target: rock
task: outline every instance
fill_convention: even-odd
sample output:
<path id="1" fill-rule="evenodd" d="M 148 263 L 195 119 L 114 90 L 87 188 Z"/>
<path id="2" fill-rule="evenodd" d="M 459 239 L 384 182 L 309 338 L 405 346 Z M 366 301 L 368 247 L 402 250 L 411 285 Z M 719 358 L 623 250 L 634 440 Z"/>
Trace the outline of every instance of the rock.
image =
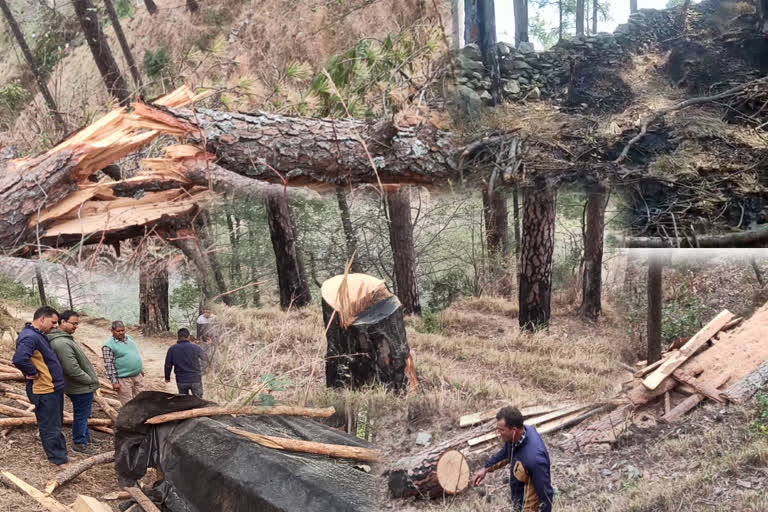
<path id="1" fill-rule="evenodd" d="M 613 473 L 612 472 L 610 469 L 606 468 L 605 467 L 602 471 L 603 476 L 609 476 Z"/>
<path id="2" fill-rule="evenodd" d="M 469 43 L 459 51 L 459 57 L 465 57 L 470 60 L 475 61 L 482 61 L 482 54 L 479 47 L 476 43 Z"/>
<path id="3" fill-rule="evenodd" d="M 459 76 L 457 79 L 457 83 L 462 84 L 463 84 L 467 83 L 468 79 L 468 78 L 463 76 Z"/>
<path id="4" fill-rule="evenodd" d="M 738 479 L 736 480 L 736 484 L 743 488 L 750 489 L 752 488 L 752 483 L 749 481 Z"/>
<path id="5" fill-rule="evenodd" d="M 517 80 L 509 80 L 505 85 L 503 89 L 504 93 L 510 95 L 516 95 L 520 93 L 520 86 Z"/>
<path id="6" fill-rule="evenodd" d="M 541 97 L 541 92 L 539 88 L 540 87 L 534 87 L 528 96 L 530 99 L 539 100 Z"/>
<path id="7" fill-rule="evenodd" d="M 528 70 L 533 68 L 528 64 L 528 63 L 523 60 L 519 59 L 521 60 L 516 60 L 512 61 L 512 68 L 515 70 Z"/>
<path id="8" fill-rule="evenodd" d="M 482 108 L 482 101 L 479 94 L 474 90 L 464 85 L 460 85 L 457 89 L 459 95 L 459 99 L 462 111 L 467 114 L 471 114 L 479 112 Z"/>
<path id="9" fill-rule="evenodd" d="M 424 431 L 417 432 L 415 443 L 422 446 L 427 446 L 431 442 L 432 438 L 432 434 Z"/>
<path id="10" fill-rule="evenodd" d="M 529 42 L 520 42 L 517 47 L 517 51 L 523 54 L 527 54 L 536 52 L 533 44 Z"/>
<path id="11" fill-rule="evenodd" d="M 503 42 L 499 42 L 497 46 L 498 52 L 501 56 L 507 56 L 511 54 L 514 49 L 512 46 L 507 43 Z"/>
<path id="12" fill-rule="evenodd" d="M 493 98 L 489 91 L 485 90 L 479 95 L 479 96 L 482 101 L 487 105 L 491 104 L 493 102 Z"/>
<path id="13" fill-rule="evenodd" d="M 488 90 L 490 89 L 492 84 L 490 80 L 486 79 L 481 81 L 480 80 L 479 87 L 483 89 Z"/>
<path id="14" fill-rule="evenodd" d="M 471 59 L 464 55 L 460 53 L 457 58 L 456 63 L 457 67 L 467 72 L 472 72 L 483 71 L 484 67 L 480 59 L 476 60 Z"/>
<path id="15" fill-rule="evenodd" d="M 482 80 L 483 79 L 483 75 L 478 72 L 472 72 L 472 78 L 474 78 L 478 80 Z"/>

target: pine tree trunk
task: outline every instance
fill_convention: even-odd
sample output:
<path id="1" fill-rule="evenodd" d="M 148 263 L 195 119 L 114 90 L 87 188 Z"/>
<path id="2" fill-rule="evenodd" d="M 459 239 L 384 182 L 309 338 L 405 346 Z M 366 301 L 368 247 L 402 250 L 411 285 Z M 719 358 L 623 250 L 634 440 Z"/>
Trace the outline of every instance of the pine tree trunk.
<path id="1" fill-rule="evenodd" d="M 35 266 L 35 273 L 37 285 L 41 306 L 47 306 L 48 304 L 42 275 L 40 266 L 39 264 Z"/>
<path id="2" fill-rule="evenodd" d="M 638 8 L 637 0 L 630 0 L 630 13 L 634 13 L 637 12 Z"/>
<path id="3" fill-rule="evenodd" d="M 15 20 L 6 0 L 0 0 L 0 6 L 21 51 L 35 78 L 39 89 L 58 128 L 65 132 L 68 130 L 67 126 L 47 86 L 46 81 L 37 65 L 35 60 L 18 25 Z"/>
<path id="4" fill-rule="evenodd" d="M 347 253 L 347 261 L 354 256 L 351 268 L 351 272 L 356 273 L 363 273 L 362 266 L 359 261 L 360 256 L 357 252 L 357 243 L 356 234 L 351 219 L 349 207 L 346 198 L 346 191 L 342 188 L 336 188 L 336 194 L 345 238 Z"/>
<path id="5" fill-rule="evenodd" d="M 235 218 L 233 214 L 227 213 L 225 214 L 229 236 L 231 250 L 230 269 L 230 279 L 233 289 L 244 285 L 242 276 L 240 259 L 239 220 Z M 245 304 L 245 289 L 232 294 L 233 298 L 237 298 L 236 303 Z"/>
<path id="6" fill-rule="evenodd" d="M 311 303 L 311 295 L 302 259 L 298 247 L 298 236 L 293 213 L 287 199 L 282 195 L 270 196 L 264 200 L 273 248 L 275 253 L 277 268 L 280 297 L 280 304 L 283 309 L 291 307 L 301 307 Z"/>
<path id="7" fill-rule="evenodd" d="M 558 0 L 558 10 L 559 14 L 558 31 L 558 42 L 562 41 L 563 37 L 563 0 Z"/>
<path id="8" fill-rule="evenodd" d="M 143 335 L 148 336 L 155 336 L 169 331 L 169 284 L 168 265 L 166 259 L 158 259 L 147 257 L 140 263 L 139 278 L 139 291 L 140 323 Z"/>
<path id="9" fill-rule="evenodd" d="M 519 275 L 519 324 L 522 329 L 532 331 L 538 328 L 547 327 L 550 317 L 550 308 L 552 277 L 552 259 L 554 247 L 555 214 L 556 206 L 556 188 L 543 180 L 536 180 L 533 185 L 525 190 L 523 204 L 523 230 L 521 244 Z"/>
<path id="10" fill-rule="evenodd" d="M 387 192 L 387 206 L 389 214 L 390 242 L 393 254 L 395 278 L 397 286 L 397 294 L 406 314 L 412 314 L 421 315 L 421 310 L 416 275 L 416 265 L 413 238 L 413 227 L 411 222 L 410 201 L 409 187 L 400 187 L 396 192 Z"/>
<path id="11" fill-rule="evenodd" d="M 592 17 L 592 33 L 597 35 L 598 15 L 599 6 L 598 4 L 598 0 L 593 0 Z"/>
<path id="12" fill-rule="evenodd" d="M 227 305 L 232 305 L 232 299 L 231 294 L 225 293 L 229 291 L 220 265 L 214 249 L 215 243 L 214 244 L 215 237 L 212 231 L 212 225 L 208 211 L 201 211 L 197 218 L 196 230 L 201 244 L 205 252 L 205 256 L 209 261 L 210 268 L 212 269 L 214 281 L 218 290 L 218 295 L 220 295 L 223 303 Z"/>
<path id="13" fill-rule="evenodd" d="M 134 82 L 140 93 L 143 88 L 142 79 L 123 31 L 117 14 L 113 5 L 112 0 L 103 0 L 105 7 L 107 13 L 114 30 L 123 54 L 133 79 Z"/>
<path id="14" fill-rule="evenodd" d="M 254 233 L 255 233 L 255 228 L 252 223 L 248 223 L 248 244 L 250 255 L 250 270 L 251 282 L 256 282 L 258 278 L 257 270 L 257 261 L 256 252 L 254 249 L 256 245 Z M 260 289 L 258 284 L 251 286 L 252 305 L 256 307 L 260 307 Z"/>
<path id="15" fill-rule="evenodd" d="M 507 296 L 512 293 L 512 284 L 508 275 L 509 244 L 508 229 L 508 214 L 506 193 L 503 189 L 495 188 L 489 197 L 487 187 L 482 187 L 482 194 L 483 212 L 486 234 L 486 242 L 488 250 L 488 258 L 491 281 L 496 284 L 495 288 L 500 295 Z"/>
<path id="16" fill-rule="evenodd" d="M 479 42 L 485 68 L 491 80 L 491 89 L 492 105 L 498 105 L 502 99 L 501 76 L 496 35 L 496 22 L 495 15 L 494 0 L 477 0 L 478 14 L 477 14 L 480 26 Z"/>
<path id="17" fill-rule="evenodd" d="M 521 42 L 529 42 L 528 33 L 528 0 L 513 0 L 515 31 L 515 46 L 518 47 Z"/>
<path id="18" fill-rule="evenodd" d="M 465 45 L 472 43 L 478 43 L 480 38 L 480 25 L 478 7 L 478 2 L 483 0 L 464 0 L 464 41 Z"/>
<path id="19" fill-rule="evenodd" d="M 580 36 L 584 36 L 585 14 L 584 12 L 585 8 L 585 0 L 576 0 L 576 35 Z"/>
<path id="20" fill-rule="evenodd" d="M 197 13 L 199 10 L 199 6 L 196 0 L 186 0 L 186 6 L 188 11 L 192 13 Z"/>
<path id="21" fill-rule="evenodd" d="M 460 27 L 459 23 L 460 15 L 459 17 L 460 4 L 459 0 L 451 0 L 451 18 L 452 22 L 451 39 L 451 48 L 454 50 L 458 50 L 460 47 Z"/>
<path id="22" fill-rule="evenodd" d="M 146 8 L 151 15 L 155 15 L 158 11 L 158 9 L 154 1 L 152 0 L 144 0 L 144 3 Z"/>
<path id="23" fill-rule="evenodd" d="M 585 319 L 593 321 L 597 320 L 601 311 L 602 262 L 604 238 L 604 218 L 606 203 L 606 193 L 604 187 L 599 187 L 598 189 L 589 193 L 586 208 L 586 228 L 584 242 L 584 266 L 582 286 L 582 303 L 580 309 L 580 315 Z"/>
<path id="24" fill-rule="evenodd" d="M 663 300 L 662 289 L 662 283 L 663 263 L 660 257 L 655 255 L 649 255 L 648 264 L 648 271 L 647 292 L 648 296 L 647 309 L 647 364 L 651 364 L 661 359 L 662 345 L 662 304 Z"/>
<path id="25" fill-rule="evenodd" d="M 99 70 L 109 94 L 116 98 L 121 105 L 127 105 L 130 101 L 130 93 L 112 53 L 101 27 L 98 13 L 91 0 L 72 0 L 73 6 L 82 29 L 84 33 L 95 62 Z"/>
<path id="26" fill-rule="evenodd" d="M 520 230 L 519 207 L 519 203 L 518 199 L 519 195 L 519 190 L 517 185 L 514 185 L 512 189 L 513 205 L 513 214 L 515 247 L 516 260 L 519 256 L 520 248 Z"/>

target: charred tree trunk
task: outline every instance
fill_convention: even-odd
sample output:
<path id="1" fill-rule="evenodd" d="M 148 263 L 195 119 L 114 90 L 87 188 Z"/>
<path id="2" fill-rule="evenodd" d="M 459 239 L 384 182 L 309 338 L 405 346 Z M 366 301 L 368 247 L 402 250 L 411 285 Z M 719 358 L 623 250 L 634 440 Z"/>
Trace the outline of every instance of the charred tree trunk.
<path id="1" fill-rule="evenodd" d="M 152 0 L 144 0 L 144 3 L 147 10 L 151 15 L 155 15 L 158 11 L 158 9 L 154 1 Z"/>
<path id="2" fill-rule="evenodd" d="M 630 13 L 634 13 L 637 12 L 638 8 L 637 0 L 630 0 Z"/>
<path id="3" fill-rule="evenodd" d="M 484 0 L 464 0 L 464 44 L 478 43 L 480 36 L 480 24 L 478 7 L 478 3 Z"/>
<path id="4" fill-rule="evenodd" d="M 349 274 L 336 276 L 324 282 L 321 288 L 323 321 L 327 327 L 326 383 L 328 387 L 347 387 L 356 388 L 376 383 L 383 384 L 395 390 L 405 390 L 410 383 L 406 365 L 410 354 L 404 322 L 403 308 L 398 299 L 387 290 L 385 282 L 364 274 Z"/>
<path id="5" fill-rule="evenodd" d="M 67 131 L 67 126 L 47 86 L 46 81 L 37 65 L 37 63 L 33 56 L 19 27 L 15 20 L 6 0 L 0 0 L 0 6 L 12 32 L 21 50 L 23 55 L 35 78 L 39 90 L 55 122 L 59 129 L 65 132 Z"/>
<path id="6" fill-rule="evenodd" d="M 413 227 L 411 222 L 410 201 L 409 187 L 400 187 L 396 192 L 387 192 L 387 205 L 389 217 L 390 241 L 393 255 L 395 278 L 397 286 L 397 294 L 406 314 L 412 314 L 421 315 L 420 299 L 417 285 L 415 252 L 413 242 Z"/>
<path id="7" fill-rule="evenodd" d="M 122 51 L 124 57 L 128 66 L 134 82 L 140 92 L 143 88 L 142 79 L 123 31 L 117 14 L 113 5 L 112 0 L 103 0 L 105 7 L 107 13 L 114 30 Z"/>
<path id="8" fill-rule="evenodd" d="M 47 306 L 48 304 L 46 295 L 45 291 L 44 282 L 39 264 L 35 266 L 35 273 L 37 286 L 40 300 L 41 306 Z"/>
<path id="9" fill-rule="evenodd" d="M 280 304 L 282 308 L 297 307 L 305 306 L 311 302 L 311 294 L 302 259 L 298 247 L 298 236 L 293 213 L 287 199 L 282 194 L 265 198 L 266 211 L 272 243 L 276 259 L 280 297 Z"/>
<path id="10" fill-rule="evenodd" d="M 529 42 L 528 33 L 528 0 L 513 0 L 515 31 L 515 46 L 518 47 L 521 42 Z"/>
<path id="11" fill-rule="evenodd" d="M 139 278 L 139 293 L 140 323 L 143 335 L 148 336 L 160 335 L 169 331 L 169 296 L 168 265 L 166 259 L 156 259 L 152 257 L 147 257 L 140 263 Z"/>
<path id="12" fill-rule="evenodd" d="M 186 7 L 189 12 L 194 14 L 198 12 L 199 10 L 199 5 L 196 0 L 186 0 Z"/>
<path id="13" fill-rule="evenodd" d="M 576 36 L 584 36 L 585 20 L 585 0 L 576 0 Z"/>
<path id="14" fill-rule="evenodd" d="M 87 42 L 105 85 L 109 93 L 118 100 L 121 105 L 127 105 L 130 101 L 130 93 L 112 53 L 102 29 L 98 17 L 98 13 L 91 0 L 71 0 L 81 27 L 85 35 Z"/>
<path id="15" fill-rule="evenodd" d="M 598 0 L 593 0 L 592 15 L 592 32 L 593 34 L 597 34 L 598 17 L 598 13 L 599 7 Z"/>
<path id="16" fill-rule="evenodd" d="M 586 229 L 584 235 L 584 264 L 582 288 L 582 303 L 580 309 L 580 315 L 585 319 L 593 321 L 597 320 L 601 311 L 602 262 L 604 238 L 604 219 L 606 203 L 606 193 L 604 187 L 599 187 L 598 189 L 589 193 L 586 208 Z"/>
<path id="17" fill-rule="evenodd" d="M 519 188 L 515 185 L 512 190 L 513 204 L 513 215 L 514 229 L 515 249 L 516 261 L 518 257 L 520 249 L 520 230 L 519 207 L 518 197 L 519 195 Z"/>
<path id="18" fill-rule="evenodd" d="M 521 328 L 530 331 L 547 326 L 550 318 L 550 308 L 552 277 L 552 259 L 554 247 L 554 237 L 556 202 L 556 189 L 542 179 L 535 182 L 533 186 L 525 189 L 523 204 L 523 228 L 519 272 L 519 324 Z"/>
<path id="19" fill-rule="evenodd" d="M 488 251 L 488 259 L 491 278 L 492 282 L 497 283 L 497 291 L 502 295 L 507 296 L 511 294 L 512 286 L 508 274 L 509 245 L 508 228 L 508 218 L 507 199 L 504 189 L 495 188 L 489 196 L 487 187 L 482 187 L 482 194 L 483 212 L 486 234 L 486 240 Z"/>
<path id="20" fill-rule="evenodd" d="M 562 41 L 563 37 L 563 0 L 558 0 L 559 23 L 558 24 L 558 42 Z"/>
<path id="21" fill-rule="evenodd" d="M 491 88 L 492 104 L 497 105 L 502 101 L 502 95 L 501 76 L 496 36 L 496 24 L 494 0 L 477 0 L 478 12 L 478 18 L 480 25 L 480 34 L 479 43 L 484 65 L 491 80 Z"/>
<path id="22" fill-rule="evenodd" d="M 345 238 L 347 253 L 347 260 L 354 257 L 351 268 L 351 272 L 360 274 L 363 270 L 359 260 L 359 254 L 357 254 L 357 239 L 353 224 L 352 225 L 349 207 L 346 198 L 346 191 L 342 188 L 336 188 L 336 194 Z"/>
<path id="23" fill-rule="evenodd" d="M 651 364 L 661 359 L 662 345 L 662 305 L 663 301 L 662 288 L 662 284 L 663 262 L 659 256 L 655 255 L 650 255 L 648 261 L 648 271 L 647 292 L 648 296 L 647 309 L 647 364 Z"/>
<path id="24" fill-rule="evenodd" d="M 67 265 L 61 264 L 64 271 L 65 278 L 65 282 L 67 289 L 69 309 L 74 311 L 74 307 L 72 295 L 71 285 L 68 273 Z"/>

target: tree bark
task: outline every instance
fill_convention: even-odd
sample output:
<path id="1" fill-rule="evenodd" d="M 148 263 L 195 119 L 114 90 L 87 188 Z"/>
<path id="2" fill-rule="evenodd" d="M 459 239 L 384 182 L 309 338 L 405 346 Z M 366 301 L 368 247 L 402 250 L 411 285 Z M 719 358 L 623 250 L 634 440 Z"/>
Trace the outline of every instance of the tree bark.
<path id="1" fill-rule="evenodd" d="M 515 248 L 516 264 L 519 264 L 518 260 L 519 256 L 520 248 L 520 230 L 519 207 L 518 196 L 519 198 L 519 190 L 516 184 L 512 187 L 513 209 L 514 234 L 515 244 Z"/>
<path id="2" fill-rule="evenodd" d="M 134 82 L 140 93 L 143 88 L 142 79 L 132 54 L 113 4 L 111 0 L 103 0 L 104 2 L 105 8 L 116 35 L 124 57 L 128 66 Z"/>
<path id="3" fill-rule="evenodd" d="M 558 10 L 559 14 L 558 31 L 558 42 L 562 41 L 563 37 L 563 0 L 558 0 Z"/>
<path id="4" fill-rule="evenodd" d="M 298 416 L 317 418 L 328 418 L 335 414 L 335 410 L 333 407 L 321 408 L 313 408 L 286 406 L 255 406 L 233 407 L 203 407 L 168 413 L 163 414 L 151 417 L 143 423 L 151 425 L 183 420 L 192 418 L 203 417 L 238 415 L 275 415 Z"/>
<path id="5" fill-rule="evenodd" d="M 492 105 L 498 105 L 502 100 L 502 95 L 501 76 L 498 51 L 497 47 L 495 9 L 494 0 L 477 0 L 478 18 L 480 25 L 479 43 L 484 65 L 491 81 L 491 89 Z"/>
<path id="6" fill-rule="evenodd" d="M 497 284 L 496 291 L 506 297 L 512 293 L 512 285 L 508 275 L 509 251 L 508 218 L 507 200 L 505 190 L 498 188 L 494 189 L 489 196 L 488 187 L 482 187 L 482 194 L 483 212 L 486 234 L 486 241 L 488 252 L 488 265 L 492 282 Z"/>
<path id="7" fill-rule="evenodd" d="M 250 262 L 249 260 L 250 270 L 251 282 L 255 282 L 258 280 L 257 267 L 257 260 L 256 251 L 250 251 Z M 256 307 L 260 307 L 260 289 L 258 284 L 256 284 L 251 287 L 252 300 L 251 304 Z M 248 222 L 248 243 L 251 248 L 255 247 L 255 227 L 252 222 Z"/>
<path id="8" fill-rule="evenodd" d="M 167 259 L 158 259 L 148 256 L 143 259 L 140 265 L 139 276 L 139 296 L 140 322 L 143 336 L 155 336 L 169 331 L 169 301 L 168 292 L 169 288 Z"/>
<path id="9" fill-rule="evenodd" d="M 478 3 L 484 0 L 464 0 L 464 44 L 467 45 L 471 43 L 478 43 L 480 36 L 480 24 L 478 8 Z"/>
<path id="10" fill-rule="evenodd" d="M 592 25 L 592 32 L 593 34 L 597 34 L 598 19 L 598 15 L 599 7 L 598 0 L 593 0 Z"/>
<path id="11" fill-rule="evenodd" d="M 44 283 L 41 271 L 40 265 L 39 264 L 35 266 L 35 272 L 37 285 L 41 306 L 47 306 L 48 304 L 45 291 Z"/>
<path id="12" fill-rule="evenodd" d="M 154 1 L 152 0 L 144 0 L 144 3 L 147 10 L 151 15 L 155 15 L 158 11 L 158 9 Z"/>
<path id="13" fill-rule="evenodd" d="M 765 361 L 759 366 L 742 379 L 729 386 L 721 395 L 730 401 L 736 403 L 745 403 L 758 391 L 763 388 L 768 384 L 768 361 Z"/>
<path id="14" fill-rule="evenodd" d="M 528 0 L 513 0 L 515 31 L 515 46 L 518 47 L 521 42 L 529 42 L 528 31 Z"/>
<path id="15" fill-rule="evenodd" d="M 576 0 L 576 36 L 584 36 L 585 14 L 585 0 Z"/>
<path id="16" fill-rule="evenodd" d="M 91 0 L 71 0 L 81 27 L 85 35 L 87 42 L 105 85 L 109 93 L 118 100 L 121 105 L 127 105 L 130 101 L 130 93 L 112 53 L 100 24 L 97 11 Z"/>
<path id="17" fill-rule="evenodd" d="M 40 70 L 13 15 L 6 1 L 7 0 L 0 0 L 0 6 L 12 32 L 21 50 L 23 55 L 35 78 L 39 90 L 58 128 L 65 132 L 68 130 L 67 125 L 58 109 L 54 99 Z"/>
<path id="18" fill-rule="evenodd" d="M 347 253 L 347 261 L 354 256 L 351 267 L 351 272 L 356 273 L 362 273 L 363 270 L 359 260 L 360 256 L 357 252 L 357 239 L 353 224 L 352 225 L 349 206 L 346 199 L 346 191 L 342 188 L 336 188 L 336 196 L 341 218 L 345 238 Z"/>
<path id="19" fill-rule="evenodd" d="M 209 264 L 213 274 L 214 281 L 218 290 L 218 296 L 220 296 L 223 303 L 227 305 L 232 305 L 232 295 L 225 293 L 229 291 L 220 265 L 214 249 L 215 243 L 214 244 L 215 237 L 211 230 L 213 227 L 208 211 L 204 210 L 197 216 L 196 223 L 196 230 L 201 244 L 204 249 L 205 256 L 209 260 Z"/>
<path id="20" fill-rule="evenodd" d="M 451 28 L 451 48 L 454 50 L 458 50 L 461 44 L 460 35 L 460 18 L 459 14 L 460 8 L 460 4 L 459 0 L 451 0 L 451 19 L 452 23 Z"/>
<path id="21" fill-rule="evenodd" d="M 291 307 L 301 307 L 311 303 L 311 294 L 302 259 L 298 247 L 298 236 L 293 213 L 287 199 L 282 196 L 272 196 L 264 199 L 273 248 L 275 253 L 280 295 L 280 304 L 283 309 Z"/>
<path id="22" fill-rule="evenodd" d="M 66 469 L 62 471 L 46 483 L 45 490 L 46 494 L 50 494 L 57 488 L 69 482 L 91 467 L 101 464 L 109 463 L 114 461 L 115 455 L 114 450 L 96 455 L 69 465 Z"/>
<path id="23" fill-rule="evenodd" d="M 421 315 L 421 309 L 416 274 L 416 263 L 413 239 L 413 227 L 411 222 L 410 201 L 410 195 L 408 187 L 401 187 L 396 191 L 387 193 L 387 205 L 389 216 L 390 242 L 394 261 L 394 267 L 397 295 L 401 302 L 405 313 Z"/>
<path id="24" fill-rule="evenodd" d="M 630 13 L 634 13 L 637 12 L 638 8 L 637 0 L 630 0 Z"/>
<path id="25" fill-rule="evenodd" d="M 647 310 L 647 364 L 651 364 L 661 359 L 662 345 L 662 305 L 663 301 L 662 290 L 662 281 L 663 263 L 660 257 L 656 255 L 649 255 L 648 264 L 648 274 L 647 291 L 648 297 Z"/>
<path id="26" fill-rule="evenodd" d="M 586 228 L 584 242 L 584 265 L 582 285 L 582 303 L 580 307 L 580 315 L 585 319 L 596 322 L 601 311 L 602 262 L 604 239 L 604 219 L 606 203 L 606 191 L 601 185 L 597 190 L 589 192 L 586 208 Z"/>
<path id="27" fill-rule="evenodd" d="M 521 328 L 530 331 L 547 326 L 550 318 L 550 308 L 552 277 L 552 259 L 554 247 L 554 237 L 556 202 L 556 188 L 543 180 L 538 180 L 535 184 L 525 190 L 523 204 L 523 230 L 521 244 L 519 275 L 519 324 Z"/>
<path id="28" fill-rule="evenodd" d="M 240 221 L 234 215 L 227 212 L 225 216 L 227 224 L 231 250 L 230 273 L 230 280 L 234 288 L 244 285 L 242 276 L 240 258 Z M 245 289 L 233 294 L 233 298 L 237 298 L 237 302 L 245 305 Z"/>

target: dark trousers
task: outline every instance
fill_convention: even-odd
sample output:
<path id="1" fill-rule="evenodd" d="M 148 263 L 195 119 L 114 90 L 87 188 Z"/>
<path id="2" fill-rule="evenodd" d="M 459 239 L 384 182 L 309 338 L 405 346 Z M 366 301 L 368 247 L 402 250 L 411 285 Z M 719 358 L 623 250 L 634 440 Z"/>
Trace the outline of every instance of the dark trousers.
<path id="1" fill-rule="evenodd" d="M 94 393 L 86 393 L 84 394 L 71 394 L 67 395 L 71 400 L 73 407 L 73 415 L 72 436 L 74 444 L 87 444 L 90 440 L 90 434 L 87 423 L 88 419 L 91 414 Z"/>
<path id="2" fill-rule="evenodd" d="M 199 398 L 203 398 L 203 391 L 202 382 L 190 383 L 183 383 L 177 382 L 178 393 L 182 395 L 186 395 L 191 394 Z"/>
<path id="3" fill-rule="evenodd" d="M 67 453 L 66 442 L 62 431 L 64 396 L 63 391 L 46 394 L 35 394 L 28 391 L 27 394 L 30 401 L 35 407 L 35 414 L 43 447 L 49 461 L 58 465 L 67 463 Z"/>

